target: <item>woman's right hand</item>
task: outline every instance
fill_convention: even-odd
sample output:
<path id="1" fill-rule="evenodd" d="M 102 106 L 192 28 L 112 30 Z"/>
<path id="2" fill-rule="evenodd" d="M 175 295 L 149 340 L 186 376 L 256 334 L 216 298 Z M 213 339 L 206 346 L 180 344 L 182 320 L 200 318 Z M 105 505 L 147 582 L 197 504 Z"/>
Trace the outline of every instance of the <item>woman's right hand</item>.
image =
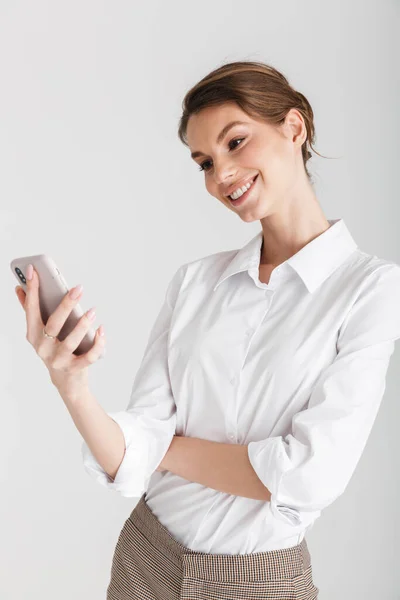
<path id="1" fill-rule="evenodd" d="M 97 361 L 105 345 L 105 338 L 99 334 L 99 328 L 96 332 L 95 338 L 92 348 L 84 354 L 79 356 L 74 355 L 73 351 L 77 348 L 92 324 L 86 313 L 81 317 L 75 327 L 63 341 L 47 338 L 43 333 L 44 326 L 48 335 L 57 336 L 62 328 L 72 310 L 81 298 L 83 291 L 77 299 L 70 298 L 71 289 L 65 296 L 53 313 L 49 317 L 45 326 L 42 320 L 39 303 L 39 278 L 34 268 L 31 281 L 27 279 L 27 294 L 20 285 L 15 288 L 16 294 L 26 314 L 27 330 L 26 338 L 46 365 L 52 382 L 62 395 L 74 397 L 80 393 L 88 390 L 88 367 Z"/>

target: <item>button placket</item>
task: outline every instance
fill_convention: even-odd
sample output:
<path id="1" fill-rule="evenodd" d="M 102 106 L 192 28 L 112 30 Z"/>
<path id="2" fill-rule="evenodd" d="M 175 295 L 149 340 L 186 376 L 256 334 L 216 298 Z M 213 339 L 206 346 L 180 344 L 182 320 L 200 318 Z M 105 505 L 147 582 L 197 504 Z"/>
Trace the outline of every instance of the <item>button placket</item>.
<path id="1" fill-rule="evenodd" d="M 236 426 L 236 422 L 235 424 L 231 418 L 230 421 L 227 425 L 227 435 L 228 439 L 232 442 L 236 440 L 236 432 L 235 434 Z M 233 375 L 230 380 L 231 385 L 234 386 L 239 382 L 239 379 L 240 375 L 236 377 L 237 376 Z M 235 404 L 238 391 L 238 388 L 236 388 L 233 393 L 234 399 L 234 404 Z"/>

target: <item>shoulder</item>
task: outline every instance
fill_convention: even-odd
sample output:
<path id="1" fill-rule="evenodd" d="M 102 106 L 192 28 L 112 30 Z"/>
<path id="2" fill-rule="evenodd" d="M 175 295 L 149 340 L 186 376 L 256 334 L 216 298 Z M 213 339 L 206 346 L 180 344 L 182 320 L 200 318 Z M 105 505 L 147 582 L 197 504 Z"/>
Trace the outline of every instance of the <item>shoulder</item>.
<path id="1" fill-rule="evenodd" d="M 192 261 L 186 263 L 181 267 L 185 273 L 185 279 L 187 283 L 194 280 L 197 284 L 204 280 L 210 283 L 217 280 L 220 275 L 240 249 L 233 249 L 210 254 L 200 257 Z"/>
<path id="2" fill-rule="evenodd" d="M 218 252 L 206 255 L 182 264 L 176 269 L 168 286 L 167 295 L 172 306 L 175 303 L 178 295 L 185 289 L 194 285 L 198 286 L 205 283 L 209 285 L 218 279 L 220 275 L 239 250 L 235 249 Z"/>
<path id="3" fill-rule="evenodd" d="M 348 266 L 353 288 L 352 301 L 341 328 L 341 337 L 347 341 L 351 340 L 351 344 L 356 344 L 367 346 L 381 342 L 395 341 L 400 338 L 400 265 L 396 262 L 358 251 L 353 264 Z"/>
<path id="4" fill-rule="evenodd" d="M 394 261 L 373 255 L 357 249 L 347 266 L 349 274 L 356 279 L 359 284 L 360 290 L 372 289 L 376 285 L 390 289 L 391 287 L 398 288 L 400 285 L 400 265 Z"/>

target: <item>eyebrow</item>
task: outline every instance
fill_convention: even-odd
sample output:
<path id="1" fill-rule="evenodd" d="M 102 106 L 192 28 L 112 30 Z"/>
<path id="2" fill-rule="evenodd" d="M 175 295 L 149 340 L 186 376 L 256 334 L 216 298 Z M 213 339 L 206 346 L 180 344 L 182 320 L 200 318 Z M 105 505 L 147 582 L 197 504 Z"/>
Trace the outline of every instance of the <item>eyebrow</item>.
<path id="1" fill-rule="evenodd" d="M 245 122 L 237 120 L 231 122 L 224 126 L 224 127 L 219 134 L 217 138 L 217 144 L 221 143 L 225 136 L 232 127 L 239 124 L 248 124 Z M 195 151 L 191 153 L 191 157 L 192 159 L 196 158 L 200 156 L 205 156 L 204 152 L 199 151 Z"/>

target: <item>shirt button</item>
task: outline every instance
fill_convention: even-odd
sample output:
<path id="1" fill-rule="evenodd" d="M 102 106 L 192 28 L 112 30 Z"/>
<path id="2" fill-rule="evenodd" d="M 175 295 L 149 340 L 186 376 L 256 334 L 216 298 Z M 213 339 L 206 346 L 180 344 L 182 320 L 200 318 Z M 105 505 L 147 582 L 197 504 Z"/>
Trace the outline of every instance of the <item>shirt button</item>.
<path id="1" fill-rule="evenodd" d="M 236 378 L 234 377 L 232 377 L 230 381 L 231 384 L 234 385 L 235 385 L 236 381 Z"/>
<path id="2" fill-rule="evenodd" d="M 233 440 L 235 436 L 233 435 L 235 434 L 229 434 L 228 436 L 230 440 Z"/>

